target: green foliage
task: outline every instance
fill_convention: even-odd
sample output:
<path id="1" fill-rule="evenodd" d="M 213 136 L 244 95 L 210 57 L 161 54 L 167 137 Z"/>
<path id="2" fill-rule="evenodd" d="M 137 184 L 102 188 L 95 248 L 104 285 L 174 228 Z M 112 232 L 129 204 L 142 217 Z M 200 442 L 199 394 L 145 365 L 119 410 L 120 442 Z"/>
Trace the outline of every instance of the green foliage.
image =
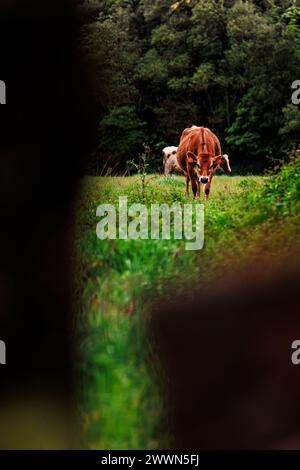
<path id="1" fill-rule="evenodd" d="M 288 138 L 289 143 L 286 147 L 286 151 L 291 150 L 291 148 L 298 148 L 300 141 L 299 137 L 300 133 L 300 111 L 298 107 L 292 104 L 289 104 L 283 108 L 283 117 L 284 115 L 283 125 L 279 132 L 283 135 Z"/>
<path id="2" fill-rule="evenodd" d="M 177 145 L 182 130 L 191 124 L 208 125 L 220 136 L 225 151 L 232 155 L 244 165 L 246 160 L 257 162 L 263 167 L 269 157 L 281 155 L 294 146 L 296 140 L 295 113 L 289 106 L 291 98 L 291 83 L 300 75 L 300 9 L 293 0 L 265 2 L 250 0 L 217 1 L 213 0 L 155 1 L 151 0 L 85 0 L 82 8 L 86 10 L 86 19 L 83 28 L 83 45 L 88 56 L 95 59 L 97 66 L 96 70 L 102 114 L 99 137 L 100 151 L 97 158 L 105 162 L 108 158 L 119 163 L 115 171 L 125 170 L 128 154 L 135 158 L 141 150 L 141 142 L 147 142 L 154 151 L 161 145 Z M 152 169 L 156 169 L 157 163 L 153 162 Z"/>
<path id="3" fill-rule="evenodd" d="M 111 165 L 115 165 L 120 163 L 129 155 L 135 155 L 141 147 L 144 136 L 143 131 L 145 124 L 138 117 L 135 108 L 132 106 L 120 106 L 112 109 L 110 113 L 103 118 L 100 124 L 100 138 L 99 153 L 108 157 Z"/>
<path id="4" fill-rule="evenodd" d="M 264 211 L 267 215 L 273 215 L 278 219 L 283 220 L 291 216 L 297 217 L 299 213 L 300 199 L 300 158 L 295 158 L 288 164 L 283 166 L 280 172 L 279 172 L 271 178 L 264 191 L 259 196 L 259 206 L 262 213 Z"/>
<path id="5" fill-rule="evenodd" d="M 127 162 L 128 164 L 134 168 L 137 172 L 140 178 L 141 184 L 141 198 L 143 202 L 145 202 L 146 196 L 146 178 L 149 165 L 150 153 L 150 149 L 148 145 L 144 144 L 144 151 L 143 153 L 139 155 L 138 163 L 137 163 L 133 160 Z"/>

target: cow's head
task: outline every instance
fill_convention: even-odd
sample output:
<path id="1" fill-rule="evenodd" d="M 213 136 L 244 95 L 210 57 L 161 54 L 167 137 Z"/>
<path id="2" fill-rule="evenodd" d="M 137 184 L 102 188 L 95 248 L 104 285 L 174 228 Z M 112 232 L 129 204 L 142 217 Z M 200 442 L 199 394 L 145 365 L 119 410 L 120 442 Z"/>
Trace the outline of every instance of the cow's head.
<path id="1" fill-rule="evenodd" d="M 162 153 L 163 159 L 163 163 L 165 164 L 169 157 L 176 155 L 177 151 L 177 147 L 167 147 L 163 149 Z"/>
<path id="2" fill-rule="evenodd" d="M 187 155 L 187 164 L 190 169 L 193 169 L 196 174 L 199 181 L 204 184 L 208 183 L 210 176 L 213 176 L 218 167 L 220 167 L 225 171 L 230 174 L 231 170 L 229 162 L 229 158 L 227 154 L 220 155 L 212 157 L 208 154 L 202 154 L 198 156 L 188 150 Z"/>
<path id="3" fill-rule="evenodd" d="M 220 162 L 220 167 L 227 173 L 231 173 L 231 169 L 230 165 L 229 158 L 228 154 L 223 154 L 221 164 Z"/>

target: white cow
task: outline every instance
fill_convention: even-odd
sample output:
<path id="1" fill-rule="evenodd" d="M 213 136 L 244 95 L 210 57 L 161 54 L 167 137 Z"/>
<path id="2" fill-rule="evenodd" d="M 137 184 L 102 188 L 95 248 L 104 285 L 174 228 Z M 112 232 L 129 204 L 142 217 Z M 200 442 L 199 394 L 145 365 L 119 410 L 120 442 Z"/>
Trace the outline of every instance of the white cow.
<path id="1" fill-rule="evenodd" d="M 165 175 L 168 175 L 174 171 L 178 173 L 182 173 L 182 172 L 177 162 L 177 148 L 179 147 L 172 146 L 168 146 L 170 147 L 165 147 L 162 152 L 163 156 L 163 160 L 164 172 Z"/>

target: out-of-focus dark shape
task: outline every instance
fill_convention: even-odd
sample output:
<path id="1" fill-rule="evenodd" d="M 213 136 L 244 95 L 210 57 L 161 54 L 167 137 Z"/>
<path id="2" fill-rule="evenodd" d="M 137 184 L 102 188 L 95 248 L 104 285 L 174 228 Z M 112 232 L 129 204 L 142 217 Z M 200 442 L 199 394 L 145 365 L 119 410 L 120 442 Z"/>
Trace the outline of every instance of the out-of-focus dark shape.
<path id="1" fill-rule="evenodd" d="M 174 448 L 179 449 L 257 449 L 300 448 L 300 366 L 293 365 L 291 358 L 293 341 L 300 338 L 299 291 L 299 270 L 295 262 L 300 258 L 296 253 L 293 259 L 284 260 L 278 272 L 267 271 L 260 266 L 253 266 L 231 278 L 201 286 L 194 282 L 193 295 L 179 297 L 156 309 L 152 318 L 152 331 L 161 362 L 162 374 L 166 379 L 164 386 L 166 394 L 166 403 L 170 403 L 169 415 Z"/>
<path id="2" fill-rule="evenodd" d="M 71 210 L 82 169 L 89 154 L 94 135 L 93 105 L 81 64 L 79 41 L 79 24 L 73 2 L 62 0 L 40 1 L 4 0 L 0 6 L 0 79 L 6 82 L 7 104 L 0 107 L 0 212 L 1 216 L 0 307 L 0 339 L 6 342 L 8 364 L 0 366 L 0 448 L 28 448 L 67 447 L 71 445 L 73 403 L 71 298 L 70 267 L 72 224 Z"/>

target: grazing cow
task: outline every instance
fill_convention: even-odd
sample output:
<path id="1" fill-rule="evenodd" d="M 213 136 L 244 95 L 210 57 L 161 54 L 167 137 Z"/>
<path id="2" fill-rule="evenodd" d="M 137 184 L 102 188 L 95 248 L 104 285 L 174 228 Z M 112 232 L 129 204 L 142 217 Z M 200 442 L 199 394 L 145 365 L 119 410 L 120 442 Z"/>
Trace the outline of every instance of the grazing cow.
<path id="1" fill-rule="evenodd" d="M 193 193 L 195 197 L 200 195 L 200 184 L 202 183 L 205 187 L 204 191 L 206 200 L 210 192 L 211 182 L 214 175 L 218 167 L 229 173 L 231 172 L 228 155 L 223 155 L 222 152 L 220 142 L 216 135 L 207 128 L 202 127 L 193 126 L 184 130 L 182 134 L 177 152 L 177 158 L 178 164 L 186 176 L 186 193 L 188 194 L 190 180 L 191 182 Z"/>
<path id="2" fill-rule="evenodd" d="M 165 175 L 168 175 L 173 172 L 182 173 L 183 173 L 177 162 L 177 151 L 178 147 L 172 146 L 168 147 L 165 147 L 162 152 L 163 156 L 163 160 L 164 172 Z"/>

